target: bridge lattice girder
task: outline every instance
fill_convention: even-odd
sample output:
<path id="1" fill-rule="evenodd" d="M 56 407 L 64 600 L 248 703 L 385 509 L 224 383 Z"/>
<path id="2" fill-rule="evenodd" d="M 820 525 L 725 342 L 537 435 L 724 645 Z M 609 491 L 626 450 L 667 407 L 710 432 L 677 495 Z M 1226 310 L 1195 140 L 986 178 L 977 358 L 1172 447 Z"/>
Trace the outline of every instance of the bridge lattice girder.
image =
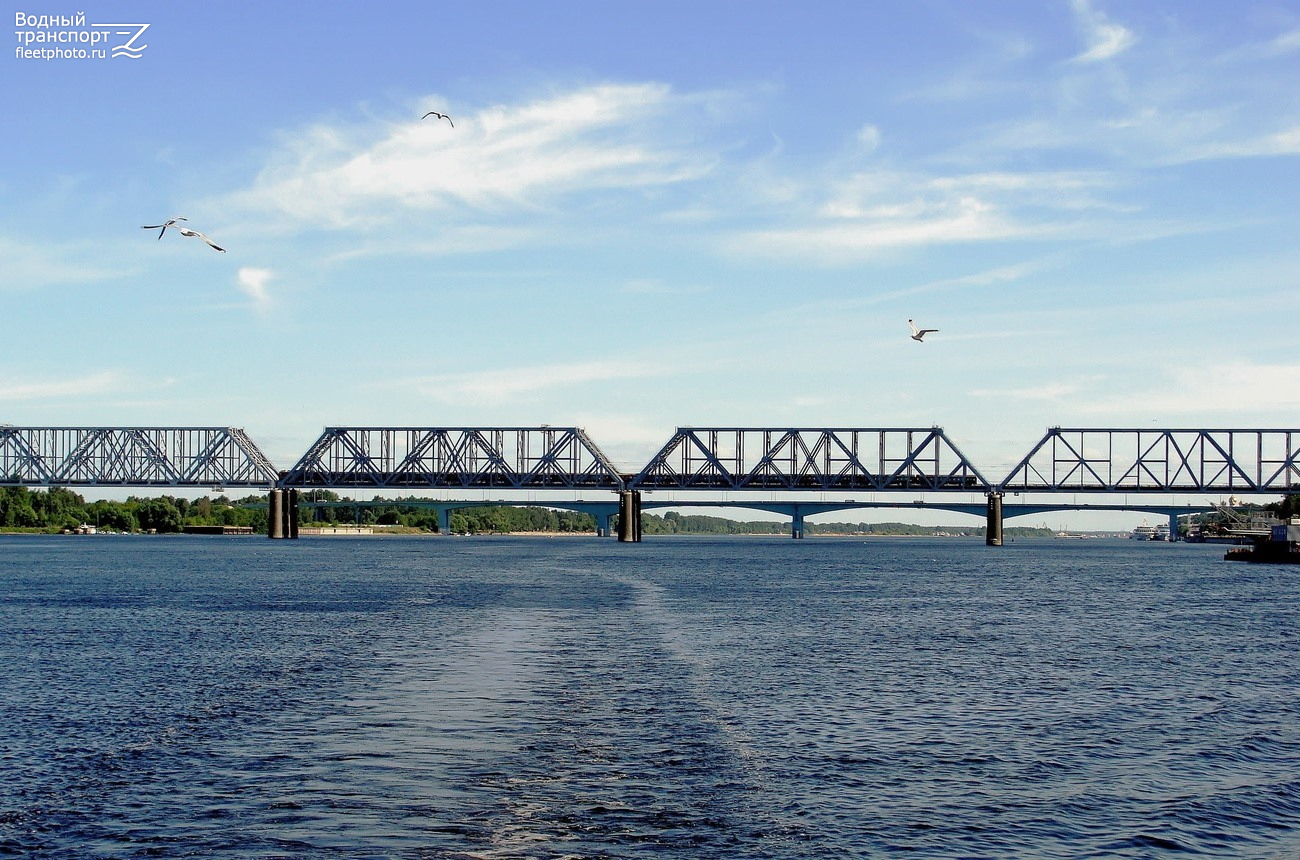
<path id="1" fill-rule="evenodd" d="M 938 427 L 922 429 L 908 428 L 679 428 L 671 439 L 629 483 L 631 489 L 787 490 L 864 491 L 988 491 L 990 485 Z"/>
<path id="2" fill-rule="evenodd" d="M 624 483 L 616 468 L 579 427 L 540 427 L 500 428 L 327 428 L 301 459 L 280 479 L 281 487 L 363 487 L 413 489 L 451 488 L 462 489 L 563 489 L 568 488 L 621 489 Z"/>
<path id="3" fill-rule="evenodd" d="M 225 427 L 176 428 L 168 427 L 98 428 L 0 426 L 0 485 L 69 486 L 211 487 L 215 486 L 272 487 L 278 477 L 275 468 L 242 429 Z"/>
<path id="4" fill-rule="evenodd" d="M 1300 430 L 1233 430 L 1051 429 L 998 486 L 1001 491 L 1216 492 L 1293 492 L 1300 488 Z"/>

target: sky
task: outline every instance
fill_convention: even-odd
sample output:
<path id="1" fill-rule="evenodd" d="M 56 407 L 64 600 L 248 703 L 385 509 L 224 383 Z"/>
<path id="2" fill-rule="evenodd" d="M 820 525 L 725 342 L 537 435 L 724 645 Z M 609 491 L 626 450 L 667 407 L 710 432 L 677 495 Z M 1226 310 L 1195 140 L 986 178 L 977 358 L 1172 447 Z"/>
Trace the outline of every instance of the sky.
<path id="1" fill-rule="evenodd" d="M 682 426 L 940 428 L 987 477 L 998 480 L 1052 428 L 1300 428 L 1300 180 L 1300 2 L 1057 0 L 854 2 L 517 2 L 260 4 L 88 3 L 74 8 L 32 2 L 11 9 L 16 41 L 0 61 L 6 120 L 0 139 L 0 423 L 43 426 L 242 426 L 277 465 L 288 469 L 327 426 L 580 426 L 620 466 L 640 467 Z M 132 53 L 46 58 L 25 51 L 73 47 L 132 22 Z M 193 237 L 140 229 L 179 215 L 226 250 L 220 254 Z M 907 320 L 938 332 L 913 342 Z"/>

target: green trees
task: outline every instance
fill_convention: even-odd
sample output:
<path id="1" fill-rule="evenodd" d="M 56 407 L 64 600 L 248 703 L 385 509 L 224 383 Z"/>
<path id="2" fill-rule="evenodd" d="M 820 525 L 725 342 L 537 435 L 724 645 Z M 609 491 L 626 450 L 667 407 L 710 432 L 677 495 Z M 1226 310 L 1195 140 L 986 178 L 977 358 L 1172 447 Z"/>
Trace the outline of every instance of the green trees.
<path id="1" fill-rule="evenodd" d="M 1279 502 L 1268 505 L 1267 508 L 1273 512 L 1277 518 L 1286 521 L 1294 517 L 1300 517 L 1300 495 L 1288 495 Z"/>
<path id="2" fill-rule="evenodd" d="M 182 517 L 180 509 L 170 498 L 161 497 L 142 500 L 136 505 L 134 513 L 140 528 L 146 531 L 155 531 L 159 533 L 173 533 L 181 531 L 182 525 Z"/>
<path id="3" fill-rule="evenodd" d="M 40 524 L 40 519 L 34 507 L 31 493 L 25 486 L 5 487 L 0 495 L 0 527 L 12 528 L 17 527 L 33 527 Z"/>
<path id="4" fill-rule="evenodd" d="M 57 532 L 90 525 L 106 531 L 155 531 L 159 533 L 181 532 L 185 525 L 231 525 L 250 526 L 256 531 L 265 531 L 266 523 L 265 500 L 265 496 L 250 496 L 236 503 L 223 496 L 213 499 L 205 497 L 195 501 L 168 496 L 142 498 L 133 496 L 124 501 L 102 500 L 87 503 L 82 496 L 66 488 L 54 487 L 44 490 L 32 490 L 23 486 L 0 487 L 0 528 Z"/>
<path id="5" fill-rule="evenodd" d="M 537 507 L 526 507 L 488 506 L 460 509 L 452 512 L 450 516 L 450 527 L 453 532 L 466 533 L 546 532 L 579 533 L 595 532 L 595 519 L 588 514 Z"/>

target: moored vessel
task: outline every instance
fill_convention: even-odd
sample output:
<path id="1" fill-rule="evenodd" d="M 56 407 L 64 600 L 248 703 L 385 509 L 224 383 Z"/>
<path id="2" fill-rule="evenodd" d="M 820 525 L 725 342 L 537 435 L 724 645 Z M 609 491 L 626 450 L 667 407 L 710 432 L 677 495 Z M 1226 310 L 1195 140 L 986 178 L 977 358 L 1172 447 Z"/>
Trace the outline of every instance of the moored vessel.
<path id="1" fill-rule="evenodd" d="M 1230 550 L 1224 556 L 1225 560 L 1245 561 L 1261 563 L 1290 564 L 1300 564 L 1300 519 L 1292 519 L 1291 523 L 1274 526 L 1267 538 L 1258 540 L 1250 547 L 1241 547 Z"/>

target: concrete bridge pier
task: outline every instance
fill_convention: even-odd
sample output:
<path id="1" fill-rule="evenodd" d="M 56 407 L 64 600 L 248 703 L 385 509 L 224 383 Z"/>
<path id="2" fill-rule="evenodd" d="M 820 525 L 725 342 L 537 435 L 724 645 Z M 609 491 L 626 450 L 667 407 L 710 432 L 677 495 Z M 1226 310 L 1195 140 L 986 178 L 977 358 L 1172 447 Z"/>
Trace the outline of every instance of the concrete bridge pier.
<path id="1" fill-rule="evenodd" d="M 1001 493 L 989 492 L 988 497 L 986 528 L 986 546 L 1003 546 L 1003 497 Z"/>
<path id="2" fill-rule="evenodd" d="M 285 537 L 283 529 L 283 507 L 284 503 L 283 490 L 273 489 L 269 491 L 268 508 L 268 537 L 272 539 L 281 539 Z"/>
<path id="3" fill-rule="evenodd" d="M 623 542 L 640 542 L 642 538 L 641 513 L 641 493 L 637 491 L 620 491 L 619 496 L 618 523 L 618 541 Z"/>
<path id="4" fill-rule="evenodd" d="M 284 511 L 286 530 L 286 537 L 293 539 L 299 539 L 299 530 L 298 515 L 300 491 L 294 487 L 286 491 Z"/>
<path id="5" fill-rule="evenodd" d="M 791 533 L 791 537 L 795 539 L 800 539 L 804 538 L 805 527 L 804 522 L 804 515 L 797 505 L 795 505 L 792 514 Z"/>
<path id="6" fill-rule="evenodd" d="M 269 494 L 268 505 L 268 537 L 272 539 L 296 539 L 300 536 L 297 516 L 300 491 L 296 489 L 272 489 Z"/>

